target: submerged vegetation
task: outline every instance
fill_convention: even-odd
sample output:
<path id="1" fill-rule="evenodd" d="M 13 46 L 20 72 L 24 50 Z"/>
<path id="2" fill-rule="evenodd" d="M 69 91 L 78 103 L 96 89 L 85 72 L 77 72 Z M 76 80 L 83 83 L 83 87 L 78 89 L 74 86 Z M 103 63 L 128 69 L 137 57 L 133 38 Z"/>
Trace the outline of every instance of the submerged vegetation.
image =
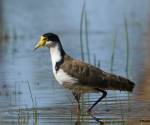
<path id="1" fill-rule="evenodd" d="M 31 124 L 34 125 L 38 125 L 38 118 L 39 120 L 38 109 L 36 100 L 36 96 L 35 98 L 35 100 L 33 96 L 31 87 L 29 81 L 24 81 L 24 83 L 26 83 L 28 87 L 30 95 L 30 98 L 32 102 L 32 106 L 33 107 L 29 108 L 25 106 L 24 107 L 24 108 L 19 106 L 19 109 L 17 110 L 18 112 L 18 125 L 28 125 L 31 123 L 29 122 L 31 118 L 33 123 Z"/>
<path id="2" fill-rule="evenodd" d="M 30 95 L 32 102 L 33 118 L 34 120 L 33 119 L 34 125 L 36 125 L 38 122 L 38 116 L 37 105 L 36 96 L 34 100 L 32 93 L 32 92 L 29 81 L 27 81 L 28 86 L 30 94 Z"/>

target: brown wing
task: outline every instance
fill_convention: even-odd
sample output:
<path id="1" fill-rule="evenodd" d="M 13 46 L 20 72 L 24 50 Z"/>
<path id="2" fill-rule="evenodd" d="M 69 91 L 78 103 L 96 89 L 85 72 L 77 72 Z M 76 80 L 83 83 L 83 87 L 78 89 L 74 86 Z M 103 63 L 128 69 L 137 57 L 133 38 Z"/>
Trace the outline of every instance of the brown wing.
<path id="1" fill-rule="evenodd" d="M 61 66 L 62 69 L 73 77 L 78 79 L 78 80 L 81 85 L 90 86 L 94 88 L 111 89 L 123 90 L 132 91 L 134 84 L 132 82 L 125 78 L 118 76 L 117 76 L 113 74 L 107 73 L 96 67 L 89 64 L 85 63 L 81 61 L 75 60 L 71 58 L 68 56 L 65 57 L 65 61 Z"/>
<path id="2" fill-rule="evenodd" d="M 73 77 L 78 79 L 80 84 L 90 86 L 97 87 L 101 86 L 103 88 L 107 87 L 106 86 L 106 82 L 108 81 L 106 77 L 106 76 L 103 71 L 93 66 L 77 60 L 70 59 L 68 58 L 61 66 L 60 68 L 64 68 L 62 69 Z"/>

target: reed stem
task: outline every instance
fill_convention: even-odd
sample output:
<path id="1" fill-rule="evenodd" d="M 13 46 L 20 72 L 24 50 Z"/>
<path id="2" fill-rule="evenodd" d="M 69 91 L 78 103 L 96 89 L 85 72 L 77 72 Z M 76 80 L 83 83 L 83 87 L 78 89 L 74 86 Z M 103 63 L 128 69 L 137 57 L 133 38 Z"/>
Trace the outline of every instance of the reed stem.
<path id="1" fill-rule="evenodd" d="M 127 20 L 125 17 L 124 21 L 125 29 L 126 43 L 126 71 L 125 69 L 126 73 L 126 76 L 129 77 L 129 50 L 130 46 L 129 41 L 128 26 Z"/>
<path id="2" fill-rule="evenodd" d="M 113 39 L 112 51 L 111 62 L 110 70 L 112 74 L 113 72 L 114 61 L 115 55 L 116 43 L 117 33 L 115 31 Z"/>
<path id="3" fill-rule="evenodd" d="M 88 63 L 91 63 L 90 56 L 89 42 L 88 33 L 88 21 L 86 9 L 85 7 L 85 31 L 86 45 L 87 53 Z"/>
<path id="4" fill-rule="evenodd" d="M 81 58 L 83 62 L 85 60 L 84 57 L 83 43 L 83 29 L 84 17 L 85 3 L 84 3 L 82 7 L 81 15 L 80 22 L 80 42 L 81 54 Z"/>

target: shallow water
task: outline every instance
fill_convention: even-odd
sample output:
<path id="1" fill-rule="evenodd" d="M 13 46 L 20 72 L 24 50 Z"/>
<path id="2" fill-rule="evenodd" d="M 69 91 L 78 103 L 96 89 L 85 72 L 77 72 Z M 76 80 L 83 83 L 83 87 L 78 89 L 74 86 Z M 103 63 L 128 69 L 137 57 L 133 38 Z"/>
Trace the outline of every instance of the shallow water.
<path id="1" fill-rule="evenodd" d="M 86 110 L 99 96 L 99 94 L 95 94 L 85 95 L 84 103 L 82 103 L 82 112 L 79 120 L 79 116 L 76 113 L 76 104 L 69 90 L 66 90 L 56 82 L 52 74 L 50 55 L 46 47 L 33 53 L 33 47 L 37 42 L 40 35 L 46 32 L 54 32 L 60 35 L 63 46 L 67 53 L 78 59 L 81 59 L 80 46 L 80 36 L 79 36 L 81 12 L 83 1 L 79 0 L 74 1 L 70 0 L 51 1 L 45 0 L 44 2 L 36 0 L 29 1 L 11 0 L 5 1 L 3 0 L 3 31 L 5 34 L 5 39 L 1 39 L 0 44 L 0 121 L 0 125 L 18 124 L 19 125 L 30 125 L 34 124 L 39 125 L 58 125 L 87 124 L 94 125 L 97 123 L 91 117 L 86 114 Z M 120 75 L 126 76 L 125 67 L 126 69 L 126 44 L 124 26 L 124 18 L 127 18 L 129 29 L 130 51 L 129 62 L 129 78 L 138 84 L 138 73 L 142 71 L 142 60 L 144 52 L 141 41 L 143 40 L 144 31 L 146 30 L 147 16 L 148 14 L 149 0 L 145 0 L 138 2 L 135 0 L 130 1 L 130 0 L 123 1 L 115 0 L 101 0 L 103 1 L 96 0 L 92 2 L 89 0 L 86 3 L 86 7 L 88 18 L 89 41 L 91 62 L 93 63 L 94 53 L 99 61 L 100 59 L 102 69 L 109 72 L 110 70 L 114 32 L 117 32 L 117 37 L 113 72 Z M 99 118 L 107 124 L 121 125 L 128 124 L 150 124 L 149 120 L 150 114 L 149 101 L 139 101 L 131 94 L 128 95 L 126 92 L 115 92 L 109 91 L 107 98 L 102 101 L 94 110 L 93 113 Z M 85 55 L 87 60 L 87 50 L 84 48 Z"/>

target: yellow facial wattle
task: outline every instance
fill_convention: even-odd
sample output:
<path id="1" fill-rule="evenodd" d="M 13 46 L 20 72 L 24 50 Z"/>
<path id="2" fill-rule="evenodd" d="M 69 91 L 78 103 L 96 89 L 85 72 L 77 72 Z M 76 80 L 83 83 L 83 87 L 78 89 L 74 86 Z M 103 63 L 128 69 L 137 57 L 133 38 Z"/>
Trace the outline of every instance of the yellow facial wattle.
<path id="1" fill-rule="evenodd" d="M 47 39 L 46 37 L 42 36 L 41 35 L 40 40 L 37 44 L 34 49 L 35 51 L 37 49 L 45 46 Z"/>

